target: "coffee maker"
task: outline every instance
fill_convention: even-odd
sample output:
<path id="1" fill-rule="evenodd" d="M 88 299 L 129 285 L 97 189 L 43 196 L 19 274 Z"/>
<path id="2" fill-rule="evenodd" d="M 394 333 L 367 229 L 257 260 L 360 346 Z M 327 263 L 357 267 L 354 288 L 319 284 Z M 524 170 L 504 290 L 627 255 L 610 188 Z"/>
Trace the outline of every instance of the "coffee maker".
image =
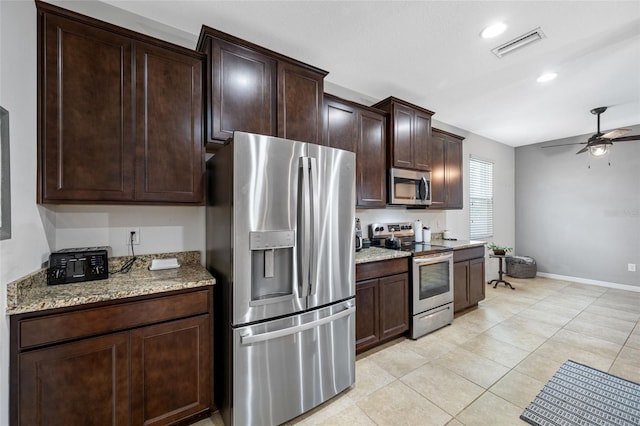
<path id="1" fill-rule="evenodd" d="M 355 218 L 355 248 L 356 252 L 361 250 L 363 245 L 362 232 L 360 220 L 359 218 Z"/>

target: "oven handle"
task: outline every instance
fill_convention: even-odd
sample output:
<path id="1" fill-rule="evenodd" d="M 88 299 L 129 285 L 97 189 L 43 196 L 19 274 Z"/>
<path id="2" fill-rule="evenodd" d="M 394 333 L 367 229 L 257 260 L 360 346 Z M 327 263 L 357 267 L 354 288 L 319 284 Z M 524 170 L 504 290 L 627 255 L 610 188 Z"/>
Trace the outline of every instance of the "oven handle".
<path id="1" fill-rule="evenodd" d="M 450 252 L 442 254 L 437 254 L 419 257 L 413 257 L 413 264 L 422 264 L 433 263 L 441 261 L 445 261 L 453 258 L 453 254 Z"/>

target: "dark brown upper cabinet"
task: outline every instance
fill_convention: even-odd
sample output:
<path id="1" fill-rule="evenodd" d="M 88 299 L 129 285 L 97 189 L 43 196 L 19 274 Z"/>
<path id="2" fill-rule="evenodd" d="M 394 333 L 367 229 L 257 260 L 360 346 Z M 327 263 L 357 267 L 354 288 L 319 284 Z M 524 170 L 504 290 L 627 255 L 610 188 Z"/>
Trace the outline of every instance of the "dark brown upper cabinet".
<path id="1" fill-rule="evenodd" d="M 357 206 L 362 208 L 385 207 L 386 201 L 386 167 L 385 160 L 386 138 L 386 112 L 345 100 L 329 94 L 324 94 L 324 108 L 323 145 L 355 152 L 356 156 L 356 188 Z"/>
<path id="2" fill-rule="evenodd" d="M 203 204 L 204 152 L 202 141 L 202 71 L 204 56 L 192 51 L 38 1 L 39 43 L 38 94 L 39 120 L 38 157 L 38 201 L 42 203 L 70 203 Z"/>
<path id="3" fill-rule="evenodd" d="M 202 58 L 193 57 L 148 44 L 136 43 L 136 142 L 137 152 L 135 200 L 152 202 L 158 200 L 180 203 L 200 202 L 203 197 L 203 179 L 204 169 L 202 129 Z"/>
<path id="4" fill-rule="evenodd" d="M 432 192 L 432 200 L 431 209 L 463 209 L 463 160 L 462 151 L 464 138 L 460 136 L 434 128 L 432 131 L 431 150 L 432 166 L 431 174 Z"/>
<path id="5" fill-rule="evenodd" d="M 207 150 L 213 152 L 227 140 L 236 130 L 262 134 L 313 143 L 322 143 L 322 107 L 325 71 L 298 61 L 236 37 L 203 25 L 197 47 L 198 51 L 206 54 L 208 68 L 206 80 L 206 117 L 205 121 Z"/>
<path id="6" fill-rule="evenodd" d="M 209 62 L 211 71 L 207 78 L 211 80 L 207 87 L 207 137 L 209 141 L 214 140 L 223 141 L 233 136 L 233 131 L 237 129 L 253 133 L 276 136 L 276 93 L 277 61 L 265 55 L 242 46 L 217 38 L 210 38 L 205 41 L 209 44 L 206 50 L 210 55 Z"/>
<path id="7" fill-rule="evenodd" d="M 433 112 L 394 97 L 390 97 L 372 106 L 385 111 L 389 114 L 388 139 L 388 150 L 387 163 L 389 167 L 427 171 L 431 170 L 430 150 L 431 130 L 431 119 Z"/>

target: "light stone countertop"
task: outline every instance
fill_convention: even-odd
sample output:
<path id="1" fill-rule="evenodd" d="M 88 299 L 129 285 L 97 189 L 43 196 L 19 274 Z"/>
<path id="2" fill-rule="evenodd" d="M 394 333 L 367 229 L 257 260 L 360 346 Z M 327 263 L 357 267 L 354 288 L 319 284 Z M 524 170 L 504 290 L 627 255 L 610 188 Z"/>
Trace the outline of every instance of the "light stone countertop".
<path id="1" fill-rule="evenodd" d="M 7 303 L 6 314 L 11 315 L 86 304 L 192 288 L 215 285 L 215 280 L 207 270 L 200 263 L 200 252 L 167 253 L 152 255 L 139 255 L 130 272 L 110 275 L 108 279 L 50 286 L 46 284 L 46 268 L 8 284 L 7 289 Z M 169 258 L 177 256 L 180 267 L 176 269 L 149 271 L 148 267 L 154 258 Z M 109 258 L 109 271 L 118 270 L 127 257 Z"/>
<path id="2" fill-rule="evenodd" d="M 357 264 L 373 262 L 384 260 L 407 257 L 411 256 L 410 252 L 389 249 L 378 247 L 369 247 L 371 248 L 362 249 L 356 253 L 355 258 L 355 263 Z"/>
<path id="3" fill-rule="evenodd" d="M 363 249 L 356 253 L 355 258 L 355 263 L 357 264 L 373 262 L 397 258 L 408 257 L 412 256 L 410 252 L 388 249 L 380 247 L 371 247 L 367 249 Z M 487 242 L 471 240 L 451 240 L 433 239 L 430 243 L 434 245 L 438 245 L 448 247 L 457 250 L 475 247 L 481 247 L 486 245 Z"/>
<path id="4" fill-rule="evenodd" d="M 455 250 L 476 247 L 484 246 L 488 243 L 482 241 L 470 240 L 453 240 L 433 239 L 430 244 L 443 246 L 451 248 Z"/>

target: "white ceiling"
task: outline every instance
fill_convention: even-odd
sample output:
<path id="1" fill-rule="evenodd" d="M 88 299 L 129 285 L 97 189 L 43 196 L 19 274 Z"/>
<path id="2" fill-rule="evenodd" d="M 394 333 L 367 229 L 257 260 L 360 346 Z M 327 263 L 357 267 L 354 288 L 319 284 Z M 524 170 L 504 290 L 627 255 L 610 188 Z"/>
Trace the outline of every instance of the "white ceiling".
<path id="1" fill-rule="evenodd" d="M 359 1 L 131 1 L 105 0 L 109 4 L 191 34 L 194 48 L 202 23 L 329 71 L 326 81 L 364 95 L 363 99 L 379 100 L 393 95 L 437 112 L 434 119 L 512 146 L 518 146 L 595 132 L 596 120 L 588 111 L 599 106 L 611 107 L 602 117 L 602 131 L 640 123 L 640 1 L 447 1 L 381 2 Z M 499 60 L 489 50 L 537 27 L 541 27 L 546 38 Z M 504 34 L 488 41 L 478 35 L 484 27 L 500 19 L 509 26 Z M 559 75 L 556 80 L 541 85 L 534 80 L 544 71 L 556 71 Z"/>

